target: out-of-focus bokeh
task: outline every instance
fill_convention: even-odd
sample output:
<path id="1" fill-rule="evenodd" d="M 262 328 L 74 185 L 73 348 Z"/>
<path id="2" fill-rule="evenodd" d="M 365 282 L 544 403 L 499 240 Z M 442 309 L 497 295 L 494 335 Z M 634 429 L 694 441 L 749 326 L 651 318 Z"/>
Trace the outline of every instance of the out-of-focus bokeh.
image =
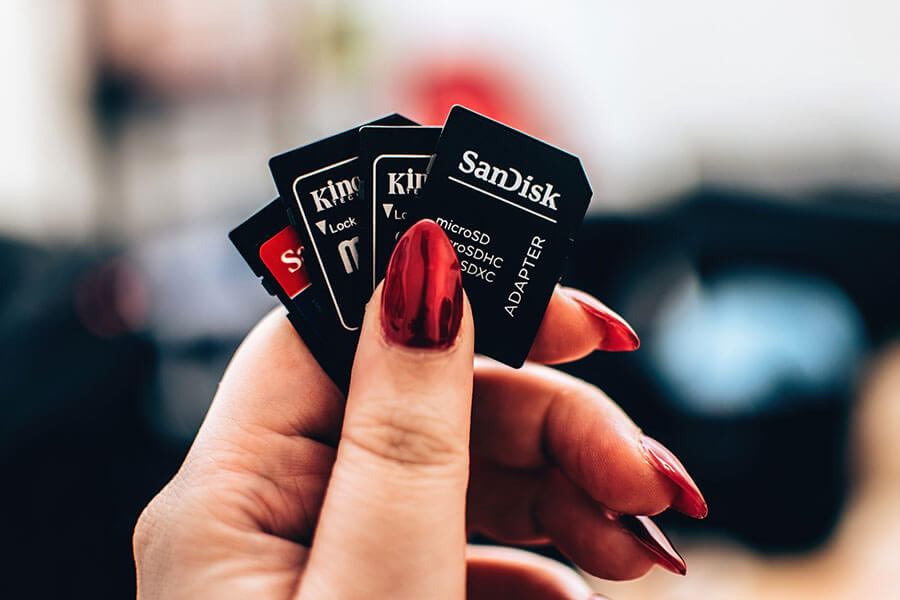
<path id="1" fill-rule="evenodd" d="M 231 247 L 224 234 L 275 195 L 266 164 L 269 156 L 396 110 L 425 124 L 440 124 L 450 106 L 459 102 L 581 155 L 596 194 L 566 277 L 620 311 L 642 335 L 643 347 L 630 355 L 597 354 L 566 368 L 606 389 L 647 432 L 676 450 L 708 497 L 711 517 L 700 524 L 668 513 L 659 519 L 689 562 L 686 579 L 656 572 L 638 582 L 594 584 L 615 598 L 887 598 L 900 587 L 900 435 L 900 275 L 900 3 L 883 1 L 632 2 L 336 1 L 90 1 L 8 0 L 0 6 L 0 277 L 0 519 L 1 597 L 122 597 L 134 593 L 130 533 L 139 511 L 176 469 L 200 423 L 230 354 L 251 325 L 274 304 Z"/>

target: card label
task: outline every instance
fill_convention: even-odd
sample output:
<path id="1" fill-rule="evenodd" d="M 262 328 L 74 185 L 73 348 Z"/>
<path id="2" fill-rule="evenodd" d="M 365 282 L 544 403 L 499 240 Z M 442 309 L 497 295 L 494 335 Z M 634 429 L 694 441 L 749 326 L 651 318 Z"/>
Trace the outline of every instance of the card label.
<path id="1" fill-rule="evenodd" d="M 471 303 L 475 325 L 477 351 L 516 367 L 521 366 L 529 352 L 575 233 L 583 218 L 591 196 L 591 190 L 578 158 L 557 148 L 457 105 L 451 111 L 440 137 L 420 202 L 416 206 L 420 217 L 432 217 L 445 231 L 458 254 L 465 289 Z"/>
<path id="2" fill-rule="evenodd" d="M 426 169 L 431 158 L 430 154 L 386 154 L 378 156 L 373 162 L 371 176 L 373 181 L 371 209 L 372 239 L 377 241 L 371 247 L 373 265 L 371 283 L 372 291 L 383 277 L 394 246 L 408 219 L 408 203 L 419 196 L 426 177 Z"/>
<path id="3" fill-rule="evenodd" d="M 359 243 L 356 201 L 358 197 L 359 179 L 356 166 L 358 159 L 354 157 L 296 177 L 292 187 L 294 198 L 316 260 L 320 266 L 325 285 L 341 326 L 348 331 L 359 330 L 362 316 L 356 296 L 354 276 L 359 270 Z"/>
<path id="4" fill-rule="evenodd" d="M 364 211 L 369 225 L 361 234 L 361 244 L 365 252 L 361 266 L 366 275 L 367 287 L 361 293 L 370 295 L 384 275 L 395 244 L 400 235 L 409 225 L 410 208 L 419 198 L 427 177 L 427 169 L 440 133 L 439 127 L 368 126 L 360 130 L 360 154 Z"/>

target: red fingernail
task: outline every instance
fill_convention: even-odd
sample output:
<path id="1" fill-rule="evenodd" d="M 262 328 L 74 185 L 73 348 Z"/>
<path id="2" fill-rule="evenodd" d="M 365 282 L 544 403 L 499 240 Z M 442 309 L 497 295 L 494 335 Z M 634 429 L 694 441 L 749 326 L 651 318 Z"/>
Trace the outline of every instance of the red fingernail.
<path id="1" fill-rule="evenodd" d="M 658 564 L 669 571 L 682 575 L 686 575 L 686 565 L 683 559 L 660 528 L 648 516 L 635 516 L 622 514 L 619 518 L 619 522 L 646 548 L 653 554 Z"/>
<path id="2" fill-rule="evenodd" d="M 656 468 L 681 489 L 673 501 L 672 506 L 677 510 L 693 518 L 705 518 L 708 513 L 708 506 L 701 492 L 683 465 L 673 453 L 655 439 L 642 435 L 640 439 L 640 443 Z"/>
<path id="3" fill-rule="evenodd" d="M 591 296 L 574 288 L 561 288 L 563 292 L 571 298 L 592 318 L 602 323 L 606 332 L 602 341 L 597 349 L 608 351 L 631 351 L 637 349 L 640 345 L 640 341 L 636 333 L 623 318 Z"/>
<path id="4" fill-rule="evenodd" d="M 463 299 L 460 267 L 455 251 L 443 230 L 432 220 L 422 220 L 411 227 L 398 241 L 389 262 L 382 293 L 382 324 L 385 336 L 389 341 L 415 348 L 441 349 L 451 346 L 457 337 L 462 317 Z"/>

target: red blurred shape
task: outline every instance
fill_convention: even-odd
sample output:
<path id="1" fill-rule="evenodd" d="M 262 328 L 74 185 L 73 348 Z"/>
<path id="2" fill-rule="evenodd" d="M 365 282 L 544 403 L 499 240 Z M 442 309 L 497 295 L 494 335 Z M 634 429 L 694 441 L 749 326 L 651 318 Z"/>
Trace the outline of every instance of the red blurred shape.
<path id="1" fill-rule="evenodd" d="M 135 266 L 121 258 L 114 258 L 83 274 L 75 285 L 73 302 L 76 313 L 85 329 L 95 336 L 103 338 L 113 338 L 131 331 L 135 331 L 144 326 L 149 310 L 148 294 L 143 279 Z"/>
<path id="2" fill-rule="evenodd" d="M 408 87 L 409 113 L 413 119 L 427 125 L 442 125 L 451 107 L 457 103 L 517 129 L 525 131 L 534 130 L 537 124 L 533 120 L 531 108 L 522 99 L 527 96 L 519 92 L 515 83 L 502 68 L 485 65 L 481 57 L 477 62 L 456 60 L 449 62 L 438 60 L 417 65 L 410 74 Z"/>

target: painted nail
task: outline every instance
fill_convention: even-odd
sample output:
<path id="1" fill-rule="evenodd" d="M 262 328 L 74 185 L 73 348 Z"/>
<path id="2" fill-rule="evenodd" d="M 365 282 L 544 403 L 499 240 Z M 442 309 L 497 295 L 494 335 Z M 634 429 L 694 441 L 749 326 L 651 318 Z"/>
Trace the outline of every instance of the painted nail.
<path id="1" fill-rule="evenodd" d="M 560 289 L 580 306 L 588 316 L 602 323 L 606 332 L 602 341 L 597 349 L 608 351 L 631 351 L 636 349 L 641 345 L 636 333 L 626 321 L 619 315 L 591 296 L 577 289 L 561 287 Z"/>
<path id="2" fill-rule="evenodd" d="M 654 555 L 657 564 L 674 573 L 682 575 L 686 575 L 686 565 L 683 559 L 660 528 L 648 516 L 635 516 L 622 514 L 619 518 L 619 522 L 647 549 Z"/>
<path id="3" fill-rule="evenodd" d="M 701 492 L 683 465 L 673 453 L 655 439 L 642 435 L 639 442 L 654 466 L 681 489 L 672 502 L 673 508 L 693 518 L 705 518 L 708 513 L 708 506 Z"/>
<path id="4" fill-rule="evenodd" d="M 382 292 L 382 325 L 385 336 L 391 342 L 414 348 L 441 349 L 450 347 L 456 339 L 460 326 L 463 307 L 463 298 L 460 268 L 455 251 L 441 227 L 431 220 L 422 220 L 411 227 L 400 239 L 396 245 L 389 263 Z"/>

